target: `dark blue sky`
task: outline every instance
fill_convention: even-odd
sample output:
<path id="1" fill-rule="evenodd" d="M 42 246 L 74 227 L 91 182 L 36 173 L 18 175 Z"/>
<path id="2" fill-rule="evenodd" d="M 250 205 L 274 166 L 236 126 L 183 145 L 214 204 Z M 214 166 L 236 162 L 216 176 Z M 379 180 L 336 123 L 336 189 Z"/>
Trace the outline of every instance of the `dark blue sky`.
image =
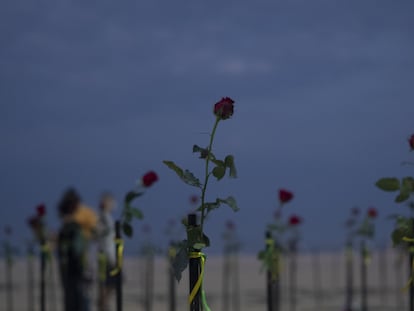
<path id="1" fill-rule="evenodd" d="M 191 152 L 193 144 L 206 145 L 214 118 L 211 112 L 213 104 L 223 96 L 231 96 L 236 102 L 234 118 L 220 124 L 215 149 L 217 155 L 234 154 L 239 175 L 237 180 L 224 180 L 210 187 L 209 198 L 234 194 L 241 210 L 236 214 L 225 208 L 213 214 L 205 228 L 214 245 L 212 252 L 221 249 L 220 235 L 227 219 L 232 218 L 237 223 L 246 251 L 255 252 L 261 247 L 264 226 L 269 220 L 277 203 L 277 188 L 290 188 L 296 196 L 285 212 L 304 216 L 302 248 L 340 247 L 344 238 L 343 223 L 352 206 L 375 206 L 381 211 L 377 243 L 385 243 L 391 227 L 385 215 L 405 209 L 392 203 L 393 196 L 377 190 L 373 184 L 380 176 L 412 174 L 412 167 L 401 167 L 400 162 L 414 156 L 408 152 L 407 137 L 414 132 L 414 36 L 413 1 L 354 1 L 317 0 L 289 1 L 92 1 L 51 1 L 5 0 L 0 3 L 0 185 L 1 193 L 0 226 L 12 223 L 19 241 L 30 235 L 25 222 L 38 203 L 43 202 L 52 210 L 47 220 L 54 229 L 59 226 L 55 206 L 63 190 L 74 184 L 88 204 L 95 207 L 101 190 L 111 190 L 119 200 L 142 174 L 151 169 L 158 172 L 160 180 L 138 203 L 145 213 L 145 223 L 152 223 L 155 242 L 163 244 L 167 237 L 162 233 L 169 218 L 184 216 L 190 209 L 188 198 L 194 192 L 161 163 L 163 159 L 173 160 L 201 176 L 202 164 Z M 138 236 L 128 248 L 138 248 Z"/>

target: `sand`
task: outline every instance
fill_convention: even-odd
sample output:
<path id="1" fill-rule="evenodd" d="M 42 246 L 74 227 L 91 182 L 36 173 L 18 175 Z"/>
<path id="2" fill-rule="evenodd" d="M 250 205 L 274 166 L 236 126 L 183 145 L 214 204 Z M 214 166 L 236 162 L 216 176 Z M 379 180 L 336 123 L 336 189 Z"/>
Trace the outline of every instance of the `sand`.
<path id="1" fill-rule="evenodd" d="M 297 280 L 296 311 L 343 311 L 345 296 L 345 285 L 344 256 L 342 252 L 323 252 L 310 254 L 299 254 L 297 260 Z M 368 268 L 368 298 L 369 310 L 382 311 L 398 311 L 407 310 L 407 293 L 403 293 L 401 289 L 408 280 L 408 259 L 404 257 L 400 258 L 393 249 L 374 253 Z M 148 261 L 143 258 L 126 258 L 124 265 L 125 280 L 124 285 L 124 306 L 123 310 L 168 311 L 168 285 L 167 264 L 165 258 L 156 258 L 153 263 L 154 267 L 153 294 L 152 306 L 145 308 L 145 288 L 151 288 L 145 285 L 145 271 Z M 256 255 L 239 255 L 237 259 L 239 271 L 239 291 L 234 292 L 231 287 L 231 295 L 238 294 L 240 298 L 240 310 L 253 311 L 266 310 L 266 281 L 265 272 L 260 272 L 262 264 L 256 260 Z M 38 273 L 35 274 L 35 301 L 30 304 L 27 282 L 27 259 L 16 259 L 13 268 L 13 311 L 39 311 L 39 298 Z M 223 257 L 217 256 L 208 256 L 206 264 L 206 274 L 204 284 L 208 303 L 212 311 L 237 311 L 231 305 L 227 310 L 223 310 Z M 61 311 L 61 289 L 55 268 L 53 280 L 48 282 L 48 311 Z M 288 276 L 290 262 L 289 258 L 284 258 L 282 265 L 281 277 L 282 299 L 282 310 L 292 311 L 289 307 L 289 288 L 290 284 Z M 188 282 L 188 270 L 186 270 L 181 281 L 177 285 L 177 310 L 188 310 L 187 302 Z M 354 270 L 354 304 L 355 310 L 360 310 L 360 287 L 359 258 L 356 254 Z M 0 310 L 8 311 L 5 287 L 5 264 L 2 260 L 0 271 Z M 91 289 L 92 311 L 96 310 L 95 305 L 97 291 L 95 286 Z M 38 262 L 33 263 L 38 269 Z"/>

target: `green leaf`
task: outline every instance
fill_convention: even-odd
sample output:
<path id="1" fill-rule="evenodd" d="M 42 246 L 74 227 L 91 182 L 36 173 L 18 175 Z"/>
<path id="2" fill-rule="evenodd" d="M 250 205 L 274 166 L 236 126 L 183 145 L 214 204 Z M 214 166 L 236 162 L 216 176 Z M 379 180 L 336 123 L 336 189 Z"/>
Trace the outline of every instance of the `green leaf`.
<path id="1" fill-rule="evenodd" d="M 398 203 L 400 203 L 406 201 L 410 196 L 411 195 L 407 192 L 403 192 L 401 191 L 399 195 L 395 198 L 395 202 Z"/>
<path id="2" fill-rule="evenodd" d="M 228 167 L 230 169 L 229 172 L 229 177 L 232 178 L 236 178 L 237 176 L 237 171 L 234 162 L 234 156 L 232 155 L 227 155 L 225 158 L 224 162 L 226 167 Z"/>
<path id="3" fill-rule="evenodd" d="M 405 235 L 405 231 L 404 230 L 400 228 L 395 228 L 397 229 L 394 229 L 391 235 L 392 243 L 393 241 L 393 246 L 397 246 L 406 243 L 402 240 Z"/>
<path id="4" fill-rule="evenodd" d="M 192 186 L 198 187 L 201 188 L 201 183 L 198 178 L 195 177 L 193 173 L 186 169 L 182 178 L 183 181 L 188 184 Z"/>
<path id="5" fill-rule="evenodd" d="M 209 153 L 207 148 L 202 148 L 197 145 L 193 145 L 193 153 L 198 153 L 196 152 L 200 153 L 200 154 L 199 158 L 204 159 L 208 157 Z M 210 152 L 210 156 L 210 158 L 212 154 Z"/>
<path id="6" fill-rule="evenodd" d="M 129 191 L 126 195 L 124 201 L 127 205 L 128 204 L 134 199 L 142 195 L 144 193 L 142 192 Z"/>
<path id="7" fill-rule="evenodd" d="M 200 250 L 205 247 L 208 246 L 209 242 L 208 238 L 206 239 L 205 240 L 205 236 L 201 231 L 201 227 L 199 226 L 190 226 L 186 228 L 188 229 L 187 230 L 188 246 L 197 250 Z"/>
<path id="8" fill-rule="evenodd" d="M 176 172 L 176 173 L 180 178 L 182 180 L 187 184 L 200 188 L 201 188 L 201 184 L 198 178 L 197 178 L 188 170 L 184 170 L 179 167 L 172 161 L 164 161 L 162 162 L 166 165 L 171 169 Z"/>
<path id="9" fill-rule="evenodd" d="M 188 241 L 184 240 L 177 246 L 178 250 L 175 257 L 173 258 L 172 262 L 172 266 L 174 274 L 175 277 L 177 281 L 180 281 L 182 277 L 182 273 L 186 268 L 188 264 L 188 249 L 187 242 Z"/>
<path id="10" fill-rule="evenodd" d="M 214 202 L 205 202 L 204 204 L 204 208 L 208 211 L 206 212 L 210 212 L 212 210 L 217 209 L 220 205 L 220 201 L 219 203 L 218 199 Z M 197 209 L 199 210 L 197 211 L 201 211 L 202 207 L 201 207 Z"/>
<path id="11" fill-rule="evenodd" d="M 399 203 L 402 202 L 406 201 L 414 191 L 414 179 L 411 177 L 404 177 L 402 180 L 401 184 L 400 193 L 395 199 L 395 202 Z"/>
<path id="12" fill-rule="evenodd" d="M 131 207 L 127 206 L 126 207 L 124 210 L 123 217 L 124 217 L 124 221 L 127 222 L 131 222 L 133 217 L 133 215 L 131 211 Z"/>
<path id="13" fill-rule="evenodd" d="M 134 209 L 133 207 L 129 209 L 133 217 L 137 218 L 138 219 L 143 219 L 143 214 L 139 209 L 135 208 Z"/>
<path id="14" fill-rule="evenodd" d="M 224 168 L 226 167 L 220 166 L 216 166 L 212 171 L 213 176 L 217 178 L 217 180 L 219 180 L 223 178 L 225 174 L 226 169 Z"/>
<path id="15" fill-rule="evenodd" d="M 224 167 L 224 168 L 226 167 L 224 161 L 215 159 L 210 159 L 210 161 L 214 163 L 215 165 L 216 163 L 216 166 Z"/>
<path id="16" fill-rule="evenodd" d="M 128 237 L 132 237 L 133 233 L 133 229 L 131 225 L 127 222 L 123 222 L 122 227 L 124 234 Z"/>
<path id="17" fill-rule="evenodd" d="M 234 197 L 232 196 L 230 196 L 225 199 L 216 199 L 220 202 L 225 204 L 229 206 L 235 212 L 239 210 L 237 203 Z"/>
<path id="18" fill-rule="evenodd" d="M 396 191 L 400 189 L 400 183 L 398 179 L 396 178 L 382 178 L 378 180 L 375 185 L 382 190 L 387 191 Z"/>

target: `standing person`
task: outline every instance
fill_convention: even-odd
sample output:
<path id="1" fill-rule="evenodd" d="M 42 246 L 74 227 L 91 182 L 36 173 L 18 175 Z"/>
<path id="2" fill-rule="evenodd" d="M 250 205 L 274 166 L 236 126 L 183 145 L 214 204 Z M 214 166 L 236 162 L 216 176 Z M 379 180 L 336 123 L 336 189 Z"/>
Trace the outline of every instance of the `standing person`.
<path id="1" fill-rule="evenodd" d="M 115 234 L 114 221 L 111 214 L 115 207 L 115 201 L 113 197 L 110 193 L 103 193 L 99 203 L 99 209 L 98 234 L 99 281 L 98 304 L 98 311 L 109 311 L 109 301 L 114 292 L 118 275 L 112 276 L 110 272 L 115 268 L 116 262 L 115 239 Z"/>
<path id="2" fill-rule="evenodd" d="M 88 291 L 91 282 L 88 276 L 88 272 L 87 255 L 89 243 L 89 237 L 85 234 L 85 230 L 79 220 L 79 211 L 81 207 L 81 198 L 75 189 L 69 188 L 63 195 L 58 205 L 58 210 L 62 223 L 58 236 L 57 247 L 60 274 L 63 289 L 64 305 L 64 311 L 90 311 L 88 295 Z"/>

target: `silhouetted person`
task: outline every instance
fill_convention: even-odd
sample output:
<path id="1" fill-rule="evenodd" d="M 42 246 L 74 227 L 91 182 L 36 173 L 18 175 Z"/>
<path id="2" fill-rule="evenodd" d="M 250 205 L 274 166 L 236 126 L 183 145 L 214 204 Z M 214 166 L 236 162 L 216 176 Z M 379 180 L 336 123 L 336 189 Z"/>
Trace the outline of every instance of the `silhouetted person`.
<path id="1" fill-rule="evenodd" d="M 88 239 L 81 225 L 76 219 L 76 215 L 81 205 L 81 199 L 77 192 L 73 189 L 69 189 L 64 194 L 59 203 L 58 208 L 59 215 L 62 221 L 62 225 L 59 232 L 57 248 L 58 252 L 59 268 L 63 288 L 64 306 L 64 311 L 90 311 L 89 305 L 88 291 L 91 281 L 88 277 L 87 257 Z"/>

